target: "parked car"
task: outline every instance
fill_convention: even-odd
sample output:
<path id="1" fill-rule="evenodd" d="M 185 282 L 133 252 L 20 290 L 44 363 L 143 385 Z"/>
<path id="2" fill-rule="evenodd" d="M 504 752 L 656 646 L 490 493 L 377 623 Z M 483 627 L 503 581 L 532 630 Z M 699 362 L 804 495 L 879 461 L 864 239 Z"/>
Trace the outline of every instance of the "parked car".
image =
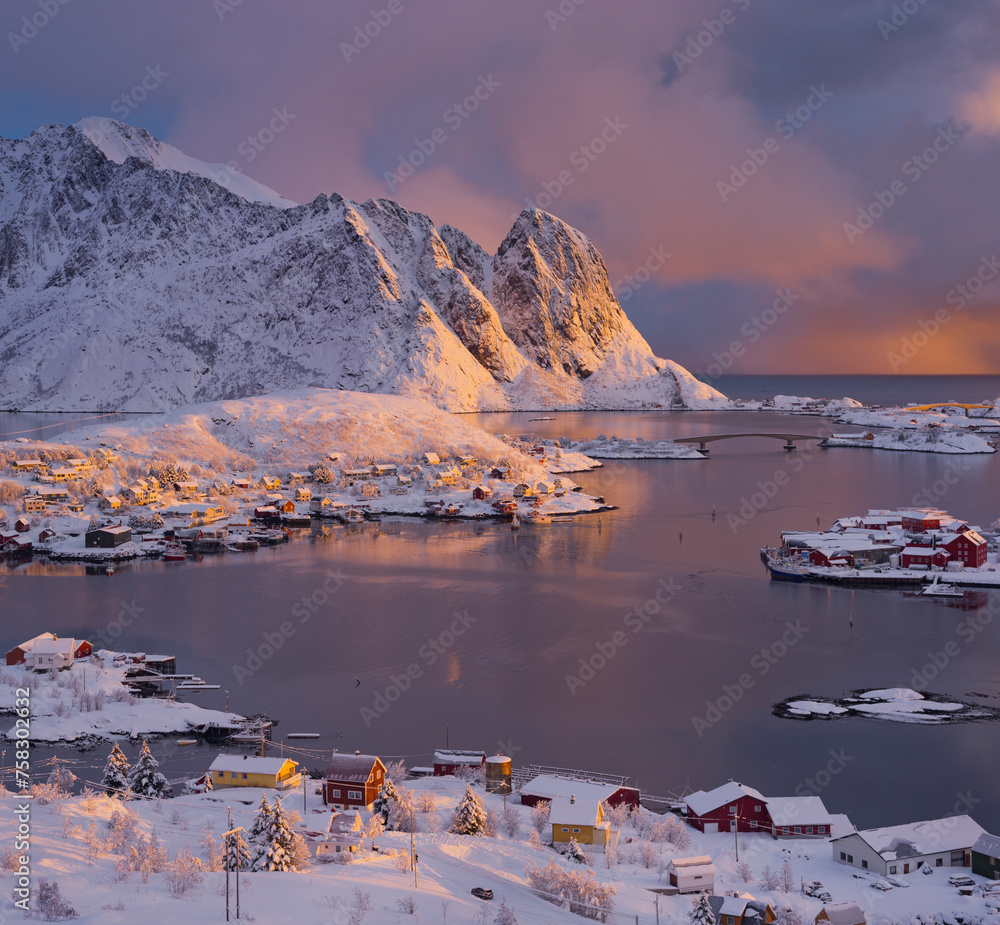
<path id="1" fill-rule="evenodd" d="M 472 895 L 484 900 L 492 900 L 494 895 L 492 890 L 480 887 L 476 887 L 471 890 Z"/>
<path id="2" fill-rule="evenodd" d="M 884 892 L 891 891 L 893 887 L 889 883 L 882 881 L 876 881 L 871 883 L 871 887 L 880 891 Z"/>
<path id="3" fill-rule="evenodd" d="M 886 881 L 894 887 L 899 888 L 907 888 L 911 885 L 906 881 L 891 877 L 887 877 Z"/>
<path id="4" fill-rule="evenodd" d="M 970 887 L 975 885 L 975 883 L 971 878 L 965 877 L 952 877 L 948 879 L 950 884 L 957 887 Z"/>

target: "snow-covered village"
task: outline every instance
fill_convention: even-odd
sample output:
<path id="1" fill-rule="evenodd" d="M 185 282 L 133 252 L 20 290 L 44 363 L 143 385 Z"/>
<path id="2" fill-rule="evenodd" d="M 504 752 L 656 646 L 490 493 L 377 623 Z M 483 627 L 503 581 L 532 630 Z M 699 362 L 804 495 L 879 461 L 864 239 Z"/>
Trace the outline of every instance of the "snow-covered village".
<path id="1" fill-rule="evenodd" d="M 0 923 L 396 925 L 1000 925 L 1000 260 L 994 251 L 1000 180 L 1000 10 L 995 3 L 654 2 L 436 3 L 10 0 L 0 14 L 0 396 L 0 842 Z"/>

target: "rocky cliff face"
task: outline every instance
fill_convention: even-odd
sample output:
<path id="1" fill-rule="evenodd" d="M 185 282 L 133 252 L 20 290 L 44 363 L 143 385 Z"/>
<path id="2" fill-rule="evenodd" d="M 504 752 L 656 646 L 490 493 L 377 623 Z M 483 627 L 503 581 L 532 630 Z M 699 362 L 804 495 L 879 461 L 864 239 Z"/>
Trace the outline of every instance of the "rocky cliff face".
<path id="1" fill-rule="evenodd" d="M 675 365 L 655 357 L 617 304 L 601 257 L 587 238 L 548 213 L 526 210 L 492 258 L 460 231 L 383 199 L 357 204 L 333 194 L 299 206 L 241 175 L 194 160 L 143 131 L 111 120 L 89 119 L 70 127 L 44 126 L 22 140 L 0 140 L 0 389 L 5 407 L 63 410 L 160 410 L 184 404 L 310 385 L 424 397 L 448 410 L 578 407 L 703 407 L 725 399 Z"/>

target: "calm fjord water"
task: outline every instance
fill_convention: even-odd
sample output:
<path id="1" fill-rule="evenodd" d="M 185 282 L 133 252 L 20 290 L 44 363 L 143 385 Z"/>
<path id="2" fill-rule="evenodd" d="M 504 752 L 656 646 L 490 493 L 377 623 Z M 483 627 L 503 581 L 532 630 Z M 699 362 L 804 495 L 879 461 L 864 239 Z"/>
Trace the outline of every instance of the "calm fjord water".
<path id="1" fill-rule="evenodd" d="M 859 592 L 769 582 L 757 552 L 783 529 L 805 529 L 848 513 L 928 499 L 983 526 L 1000 516 L 997 457 L 953 457 L 843 449 L 820 451 L 805 443 L 789 455 L 776 440 L 750 439 L 713 444 L 710 460 L 620 462 L 574 478 L 618 510 L 513 533 L 505 524 L 429 524 L 407 518 L 300 538 L 284 547 L 181 564 L 135 563 L 109 578 L 72 567 L 44 574 L 34 565 L 0 575 L 4 635 L 9 644 L 43 629 L 92 638 L 133 601 L 140 615 L 121 635 L 118 648 L 175 653 L 179 669 L 228 687 L 232 709 L 267 712 L 282 721 L 276 732 L 320 731 L 319 748 L 362 749 L 425 765 L 448 733 L 451 747 L 502 749 L 520 761 L 625 773 L 650 793 L 713 787 L 732 777 L 768 793 L 819 792 L 815 775 L 831 766 L 841 768 L 821 791 L 831 812 L 847 812 L 859 826 L 889 824 L 951 812 L 970 794 L 975 817 L 990 830 L 1000 830 L 1000 798 L 994 784 L 1000 741 L 997 725 L 907 726 L 860 720 L 797 722 L 772 717 L 771 704 L 794 694 L 840 696 L 860 687 L 911 686 L 914 673 L 951 640 L 962 648 L 929 689 L 1000 707 L 1000 627 L 990 624 L 969 644 L 959 626 L 975 612 L 894 592 Z M 477 415 L 474 419 L 492 431 L 580 437 L 605 433 L 649 438 L 764 429 L 826 434 L 830 422 L 814 417 L 689 412 L 676 414 L 558 414 L 553 421 L 530 421 L 539 414 Z M 162 742 L 173 775 L 204 769 L 212 752 L 207 746 L 177 750 Z M 1000 394 L 997 379 L 954 384 L 941 399 Z M 258 671 L 249 653 L 280 633 L 283 622 L 295 629 Z M 825 393 L 871 399 L 881 384 L 838 380 Z M 0 415 L 0 433 L 42 425 L 37 417 Z M 336 591 L 314 612 L 300 602 L 325 586 Z M 579 663 L 615 649 L 593 678 Z M 197 695 L 199 703 L 222 707 L 223 691 Z M 772 379 L 772 392 L 790 393 L 787 380 Z"/>

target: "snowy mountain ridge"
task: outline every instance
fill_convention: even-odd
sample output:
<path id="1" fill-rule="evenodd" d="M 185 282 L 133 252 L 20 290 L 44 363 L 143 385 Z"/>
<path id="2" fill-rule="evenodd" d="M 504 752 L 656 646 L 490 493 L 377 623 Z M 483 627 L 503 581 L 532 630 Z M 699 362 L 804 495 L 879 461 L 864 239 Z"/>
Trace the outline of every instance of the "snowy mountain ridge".
<path id="1" fill-rule="evenodd" d="M 334 194 L 298 206 L 245 176 L 189 157 L 144 131 L 110 119 L 89 118 L 69 127 L 43 126 L 23 140 L 0 140 L 0 381 L 7 407 L 38 410 L 163 410 L 188 404 L 312 386 L 422 397 L 449 411 L 594 408 L 697 408 L 726 406 L 726 398 L 671 361 L 659 359 L 627 318 L 612 291 L 603 260 L 588 238 L 548 213 L 526 209 L 492 257 L 460 231 L 383 199 L 356 203 Z"/>

